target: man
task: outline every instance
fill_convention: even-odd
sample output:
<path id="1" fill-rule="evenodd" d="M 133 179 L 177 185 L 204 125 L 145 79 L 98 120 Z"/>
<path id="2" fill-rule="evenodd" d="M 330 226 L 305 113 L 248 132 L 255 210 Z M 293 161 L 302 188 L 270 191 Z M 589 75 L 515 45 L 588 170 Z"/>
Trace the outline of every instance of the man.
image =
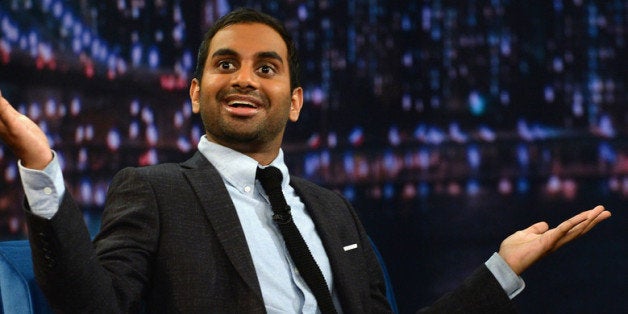
<path id="1" fill-rule="evenodd" d="M 320 309 L 318 299 L 295 265 L 295 258 L 289 254 L 274 219 L 267 195 L 256 177 L 257 167 L 276 166 L 284 176 L 281 186 L 294 221 L 319 267 L 336 310 L 348 313 L 389 312 L 382 275 L 366 234 L 353 209 L 342 196 L 301 179 L 289 176 L 280 146 L 287 121 L 297 121 L 303 102 L 303 92 L 298 81 L 298 65 L 294 46 L 285 29 L 273 18 L 252 10 L 239 9 L 223 17 L 208 31 L 199 51 L 198 65 L 190 89 L 193 111 L 201 115 L 206 131 L 196 155 L 183 163 L 124 169 L 115 176 L 110 187 L 100 232 L 91 243 L 80 213 L 70 194 L 65 192 L 59 166 L 43 132 L 30 120 L 13 109 L 5 98 L 0 98 L 0 137 L 18 156 L 26 197 L 27 217 L 37 279 L 53 308 L 66 312 L 136 312 L 144 309 L 149 312 L 314 313 Z M 423 311 L 444 312 L 506 312 L 514 310 L 510 301 L 523 287 L 519 274 L 540 258 L 588 231 L 611 214 L 601 206 L 574 216 L 551 231 L 544 222 L 515 233 L 502 242 L 501 249 L 458 288 Z"/>

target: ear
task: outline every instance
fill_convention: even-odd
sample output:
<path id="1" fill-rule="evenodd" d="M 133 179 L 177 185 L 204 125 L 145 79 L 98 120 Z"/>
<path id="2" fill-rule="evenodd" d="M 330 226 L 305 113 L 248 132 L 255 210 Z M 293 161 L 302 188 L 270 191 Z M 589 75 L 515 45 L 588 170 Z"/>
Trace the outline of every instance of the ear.
<path id="1" fill-rule="evenodd" d="M 290 121 L 295 122 L 298 120 L 303 104 L 303 89 L 300 87 L 298 87 L 293 90 L 291 100 L 290 112 L 289 115 Z"/>
<path id="2" fill-rule="evenodd" d="M 192 109 L 195 114 L 199 113 L 200 111 L 200 83 L 198 79 L 194 78 L 191 82 L 189 93 L 190 94 L 190 98 L 192 105 Z"/>

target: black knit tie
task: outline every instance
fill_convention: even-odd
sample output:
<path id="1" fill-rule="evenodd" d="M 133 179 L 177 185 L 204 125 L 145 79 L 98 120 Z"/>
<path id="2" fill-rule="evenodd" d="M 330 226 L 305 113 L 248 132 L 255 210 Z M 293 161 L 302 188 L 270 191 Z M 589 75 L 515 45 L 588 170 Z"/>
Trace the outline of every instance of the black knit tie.
<path id="1" fill-rule="evenodd" d="M 319 307 L 322 313 L 336 313 L 332 298 L 323 275 L 293 220 L 290 212 L 290 208 L 287 204 L 281 188 L 282 176 L 280 170 L 274 167 L 268 167 L 263 169 L 258 167 L 256 176 L 264 189 L 270 201 L 274 213 L 273 219 L 283 235 L 284 241 L 289 252 L 299 272 L 316 298 Z"/>

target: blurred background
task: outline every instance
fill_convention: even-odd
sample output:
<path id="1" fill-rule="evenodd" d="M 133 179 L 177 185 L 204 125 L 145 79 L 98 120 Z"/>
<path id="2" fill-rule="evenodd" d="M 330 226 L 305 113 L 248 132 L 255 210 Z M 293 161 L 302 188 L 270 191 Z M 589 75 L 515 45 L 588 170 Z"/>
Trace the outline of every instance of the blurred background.
<path id="1" fill-rule="evenodd" d="M 626 85 L 628 65 L 628 0 L 569 0 L 525 1 L 491 0 L 458 1 L 296 0 L 279 1 L 79 0 L 1 0 L 0 5 L 0 88 L 4 97 L 43 127 L 60 159 L 68 188 L 83 208 L 85 220 L 92 233 L 97 232 L 108 184 L 114 173 L 123 167 L 184 160 L 191 155 L 204 131 L 199 117 L 192 115 L 187 92 L 203 33 L 218 17 L 239 6 L 255 7 L 284 21 L 299 48 L 305 107 L 299 122 L 289 125 L 284 147 L 291 172 L 339 191 L 351 200 L 388 264 L 401 312 L 410 313 L 448 291 L 496 251 L 502 238 L 541 219 L 554 225 L 580 211 L 603 203 L 615 216 L 583 238 L 555 253 L 523 274 L 528 288 L 515 300 L 523 313 L 628 313 L 626 222 L 628 194 L 628 91 Z M 7 148 L 0 145 L 0 240 L 25 239 L 27 231 L 21 206 L 23 197 L 15 158 Z"/>

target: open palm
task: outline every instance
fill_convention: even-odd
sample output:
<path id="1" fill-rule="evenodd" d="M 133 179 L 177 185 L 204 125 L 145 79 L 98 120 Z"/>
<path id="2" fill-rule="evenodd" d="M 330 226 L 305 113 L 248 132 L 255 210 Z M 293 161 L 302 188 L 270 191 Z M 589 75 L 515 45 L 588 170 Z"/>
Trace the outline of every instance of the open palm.
<path id="1" fill-rule="evenodd" d="M 514 271 L 519 275 L 538 260 L 569 242 L 586 233 L 600 222 L 610 217 L 611 213 L 602 206 L 597 206 L 590 210 L 582 212 L 575 216 L 559 224 L 556 228 L 550 229 L 546 222 L 539 222 L 523 230 L 518 231 L 506 238 L 501 244 L 499 253 Z"/>

